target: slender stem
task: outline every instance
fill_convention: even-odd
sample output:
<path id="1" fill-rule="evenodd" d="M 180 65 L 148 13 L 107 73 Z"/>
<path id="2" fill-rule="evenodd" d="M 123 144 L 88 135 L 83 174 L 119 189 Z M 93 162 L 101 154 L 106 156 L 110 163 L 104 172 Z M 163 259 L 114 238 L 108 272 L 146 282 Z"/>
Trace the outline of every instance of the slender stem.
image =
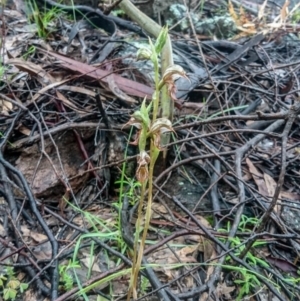
<path id="1" fill-rule="evenodd" d="M 150 160 L 148 178 L 148 182 L 143 183 L 142 190 L 138 212 L 138 217 L 136 225 L 136 233 L 134 249 L 134 254 L 131 281 L 127 299 L 128 301 L 133 293 L 133 298 L 137 298 L 136 288 L 137 286 L 138 273 L 140 269 L 145 244 L 151 217 L 152 198 L 153 190 L 153 180 L 154 166 L 160 152 L 151 139 L 150 152 Z M 160 99 L 161 97 L 162 116 L 167 118 L 172 122 L 173 114 L 173 102 L 170 98 L 167 92 L 167 88 L 163 87 L 162 91 L 160 92 L 158 87 L 159 83 L 159 70 L 158 59 L 156 59 L 154 63 L 155 81 L 155 91 L 152 100 L 152 123 L 158 118 L 159 112 Z M 128 0 L 123 0 L 120 4 L 121 9 L 131 18 L 138 23 L 141 27 L 147 31 L 153 36 L 157 38 L 163 28 L 139 10 Z M 169 35 L 167 35 L 167 39 L 161 54 L 161 73 L 164 74 L 167 68 L 173 64 L 172 44 Z M 140 225 L 142 217 L 142 207 L 144 199 L 146 186 L 148 189 L 148 200 L 145 218 L 144 228 L 140 246 L 137 241 L 140 231 Z M 140 138 L 144 140 L 139 142 L 139 152 L 145 150 L 144 136 L 143 138 L 141 134 Z M 169 142 L 170 136 L 165 134 L 162 140 L 163 146 Z M 168 153 L 164 150 L 164 162 Z"/>
<path id="2" fill-rule="evenodd" d="M 159 151 L 151 140 L 150 155 L 151 159 L 149 167 L 149 171 L 148 190 L 148 199 L 146 212 L 145 219 L 144 229 L 141 244 L 144 247 L 150 223 L 152 206 L 153 186 L 153 176 L 155 163 L 157 159 L 159 152 Z"/>
<path id="3" fill-rule="evenodd" d="M 138 273 L 140 269 L 141 261 L 139 261 L 139 256 L 138 249 L 140 253 L 140 249 L 138 243 L 141 224 L 141 220 L 143 204 L 143 200 L 144 200 L 147 183 L 148 182 L 144 182 L 143 184 L 142 182 L 141 192 L 138 209 L 138 217 L 136 223 L 136 231 L 134 243 L 133 256 L 132 262 L 133 262 L 131 275 L 131 280 L 127 297 L 127 301 L 129 301 L 131 297 L 132 294 L 135 299 L 137 298 L 136 294 L 136 290 L 138 277 Z"/>
<path id="4" fill-rule="evenodd" d="M 154 62 L 155 80 L 155 91 L 153 95 L 153 111 L 152 122 L 154 122 L 158 116 L 159 100 L 160 93 L 159 88 L 159 70 L 158 63 L 158 59 L 157 57 L 155 64 Z"/>

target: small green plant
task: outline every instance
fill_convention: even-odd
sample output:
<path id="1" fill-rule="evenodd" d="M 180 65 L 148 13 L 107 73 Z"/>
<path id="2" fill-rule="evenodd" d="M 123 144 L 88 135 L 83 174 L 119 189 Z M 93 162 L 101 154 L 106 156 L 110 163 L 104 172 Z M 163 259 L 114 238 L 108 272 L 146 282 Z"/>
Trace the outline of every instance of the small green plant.
<path id="1" fill-rule="evenodd" d="M 106 220 L 101 218 L 95 214 L 80 209 L 73 204 L 69 202 L 65 199 L 66 203 L 76 211 L 80 213 L 83 217 L 86 222 L 89 232 L 80 236 L 76 242 L 72 258 L 72 262 L 66 267 L 61 267 L 62 273 L 61 277 L 65 275 L 61 280 L 65 285 L 64 289 L 67 289 L 66 285 L 69 287 L 73 285 L 73 279 L 76 284 L 80 289 L 79 295 L 87 301 L 89 300 L 86 294 L 86 292 L 94 288 L 94 284 L 91 285 L 85 288 L 82 288 L 82 284 L 77 272 L 75 268 L 78 264 L 78 256 L 80 248 L 85 241 L 95 238 L 101 241 L 109 241 L 115 246 L 120 249 L 124 252 L 126 248 L 126 245 L 123 241 L 119 227 L 119 223 L 116 222 L 117 218 L 110 219 Z M 87 278 L 90 278 L 94 262 L 93 258 L 94 258 L 95 245 L 92 241 L 90 248 L 90 253 L 87 274 Z M 100 283 L 99 285 L 103 283 L 108 282 L 116 277 L 124 275 L 123 272 L 126 274 L 129 271 L 125 270 L 112 275 L 96 283 Z M 71 280 L 69 276 L 65 273 L 72 268 L 72 273 L 73 277 Z M 116 265 L 120 264 L 117 261 Z"/>
<path id="2" fill-rule="evenodd" d="M 123 192 L 120 188 L 120 196 L 121 202 L 119 203 L 122 203 L 122 199 L 125 197 L 125 193 L 128 198 L 129 202 L 131 205 L 135 205 L 139 200 L 139 198 L 138 193 L 141 187 L 141 183 L 136 180 L 137 179 L 132 178 L 129 178 L 121 180 L 115 182 L 115 184 L 119 185 L 121 188 L 121 184 L 127 188 L 126 192 Z"/>
<path id="3" fill-rule="evenodd" d="M 293 297 L 289 300 L 294 301 L 299 300 L 298 295 L 299 294 L 295 294 L 295 291 L 299 291 L 298 290 L 300 283 L 300 270 L 298 270 L 297 273 L 297 275 L 292 275 L 289 273 L 284 273 L 283 276 L 284 276 L 282 280 L 280 281 L 281 285 L 285 286 L 285 288 Z M 290 286 L 291 288 L 292 289 L 287 288 L 286 285 Z"/>
<path id="4" fill-rule="evenodd" d="M 239 301 L 245 296 L 249 294 L 250 290 L 261 286 L 260 282 L 256 275 L 247 269 L 243 267 L 236 267 L 227 264 L 231 263 L 231 257 L 227 256 L 225 260 L 225 268 L 236 272 L 236 278 L 234 281 L 239 287 L 239 292 L 238 296 L 236 300 Z M 252 232 L 254 227 L 258 224 L 259 220 L 257 218 L 253 218 L 242 215 L 241 220 L 238 226 L 238 230 L 244 233 L 247 232 Z M 258 265 L 262 267 L 269 267 L 269 264 L 264 260 L 258 257 L 252 252 L 248 251 L 245 255 L 245 260 L 250 266 L 257 267 Z M 233 254 L 238 257 L 239 257 L 245 248 L 245 242 L 238 237 L 230 237 L 228 240 L 230 241 L 230 246 L 233 250 Z M 266 241 L 255 241 L 252 247 L 252 250 L 266 244 Z M 226 228 L 219 229 L 219 232 L 226 233 L 230 233 L 231 223 L 227 222 Z M 222 238 L 219 239 L 224 242 L 228 239 Z"/>
<path id="5" fill-rule="evenodd" d="M 293 24 L 298 24 L 300 20 L 300 9 L 297 9 L 292 15 L 291 19 Z"/>
<path id="6" fill-rule="evenodd" d="M 15 275 L 14 268 L 12 267 L 7 267 L 4 272 L 4 273 L 0 275 L 0 289 L 2 296 L 4 300 L 15 300 L 18 293 L 22 293 L 28 288 L 28 284 L 26 283 L 22 283 Z"/>
<path id="7" fill-rule="evenodd" d="M 24 60 L 27 60 L 29 56 L 35 53 L 36 51 L 36 47 L 34 46 L 30 46 L 28 50 L 27 49 L 27 53 L 26 51 L 22 56 Z"/>
<path id="8" fill-rule="evenodd" d="M 259 265 L 263 267 L 267 267 L 269 266 L 267 262 L 254 255 L 250 252 L 247 252 L 245 258 L 246 262 L 250 264 L 251 266 L 255 266 Z M 245 248 L 245 246 L 243 242 L 241 241 L 239 237 L 234 237 L 236 238 L 230 238 L 229 240 L 231 243 L 231 247 L 235 248 L 234 249 L 233 254 L 238 257 L 242 252 Z M 257 241 L 253 244 L 253 248 L 261 246 L 266 244 L 266 242 L 262 241 Z M 231 260 L 230 259 L 229 255 L 226 259 L 229 260 Z"/>
<path id="9" fill-rule="evenodd" d="M 292 283 L 294 285 L 299 285 L 300 283 L 300 270 L 298 270 L 297 273 L 298 277 L 293 277 L 289 275 L 285 277 L 286 282 Z"/>
<path id="10" fill-rule="evenodd" d="M 146 277 L 142 276 L 141 279 L 141 293 L 144 294 L 146 293 L 149 286 L 149 281 Z"/>
<path id="11" fill-rule="evenodd" d="M 30 22 L 35 24 L 37 28 L 37 32 L 39 37 L 44 39 L 48 37 L 51 32 L 49 29 L 49 23 L 54 20 L 57 19 L 60 14 L 62 14 L 62 10 L 56 7 L 51 8 L 53 9 L 47 10 L 41 11 L 38 6 L 36 2 L 33 0 L 27 2 L 28 8 L 28 10 L 32 13 L 29 19 Z"/>
<path id="12" fill-rule="evenodd" d="M 149 37 L 150 49 L 146 48 L 139 49 L 136 57 L 140 60 L 149 60 L 153 63 L 155 89 L 150 104 L 146 105 L 146 97 L 141 105 L 140 110 L 134 112 L 127 124 L 134 126 L 139 130 L 137 137 L 134 143 L 138 145 L 139 153 L 137 160 L 136 178 L 141 184 L 141 190 L 138 211 L 138 216 L 136 224 L 136 233 L 134 243 L 132 272 L 127 299 L 128 300 L 132 297 L 137 298 L 137 290 L 138 274 L 140 270 L 143 253 L 150 222 L 152 202 L 153 186 L 153 177 L 154 167 L 160 153 L 163 149 L 163 142 L 164 134 L 173 132 L 172 124 L 171 120 L 166 117 L 159 118 L 159 109 L 166 107 L 167 102 L 161 96 L 162 89 L 166 86 L 170 99 L 175 100 L 176 88 L 174 82 L 178 77 L 186 77 L 184 70 L 179 66 L 175 65 L 169 66 L 161 77 L 159 67 L 159 56 L 168 38 L 168 28 L 163 28 L 160 33 L 154 45 Z M 145 222 L 143 230 L 142 239 L 140 244 L 138 244 L 139 234 L 141 231 L 141 222 L 143 219 L 142 209 L 144 200 L 147 196 L 147 207 L 145 215 Z"/>
<path id="13" fill-rule="evenodd" d="M 252 217 L 247 217 L 246 215 L 242 215 L 241 218 L 241 220 L 238 226 L 238 230 L 242 232 L 252 232 L 252 228 L 258 225 L 259 221 L 259 219 Z M 251 230 L 250 228 L 251 226 Z"/>
<path id="14" fill-rule="evenodd" d="M 239 293 L 237 297 L 237 301 L 241 300 L 243 296 L 245 296 L 249 294 L 250 293 L 250 289 L 254 289 L 262 285 L 261 284 L 261 283 L 257 277 L 253 274 L 249 273 L 249 271 L 245 268 L 241 268 L 239 269 L 240 279 L 236 279 L 234 282 L 237 284 L 239 284 L 240 288 Z"/>
<path id="15" fill-rule="evenodd" d="M 232 265 L 231 257 L 227 256 L 225 260 L 225 264 L 221 266 L 225 269 L 235 273 L 235 278 L 234 282 L 239 286 L 239 293 L 236 300 L 239 301 L 244 297 L 249 294 L 251 290 L 254 291 L 263 286 L 259 278 L 263 278 L 275 287 L 279 292 L 279 285 L 267 278 L 258 273 L 254 272 L 253 270 L 249 270 L 244 267 Z M 244 259 L 250 266 L 255 267 L 259 266 L 262 267 L 269 267 L 269 264 L 264 260 L 255 255 L 254 256 L 255 250 L 261 246 L 267 243 L 259 240 L 254 242 L 251 249 L 245 254 Z M 242 215 L 241 220 L 238 226 L 238 230 L 243 233 L 252 232 L 254 228 L 258 225 L 259 221 L 257 218 L 253 218 Z M 238 257 L 242 254 L 245 248 L 245 242 L 238 237 L 232 237 L 234 238 L 229 238 L 230 246 L 233 250 L 233 254 Z M 286 275 L 282 281 L 282 284 L 286 284 L 293 287 L 299 286 L 300 282 L 300 277 L 295 277 L 290 275 Z M 230 233 L 231 223 L 227 222 L 226 228 L 219 229 L 219 232 L 224 233 Z M 226 242 L 227 238 L 220 238 L 221 242 Z M 298 276 L 300 273 L 298 270 Z M 290 294 L 293 294 L 292 290 Z"/>
<path id="16" fill-rule="evenodd" d="M 139 200 L 139 196 L 141 185 L 142 184 L 135 179 L 133 178 L 125 178 L 126 162 L 123 164 L 121 180 L 115 182 L 115 184 L 119 186 L 119 197 L 118 202 L 112 204 L 118 209 L 119 213 L 117 222 L 118 232 L 118 242 L 119 248 L 123 254 L 126 250 L 128 246 L 127 245 L 124 241 L 123 238 L 122 232 L 121 217 L 121 213 L 123 205 L 123 201 L 125 197 L 128 199 L 128 203 L 132 206 L 134 206 Z"/>
<path id="17" fill-rule="evenodd" d="M 59 265 L 59 269 L 60 281 L 62 284 L 61 288 L 65 291 L 68 291 L 72 289 L 74 285 L 74 279 L 72 275 L 72 270 L 76 268 L 80 268 L 80 266 L 78 262 L 72 262 L 70 259 L 67 265 Z"/>
<path id="18" fill-rule="evenodd" d="M 242 300 L 242 298 L 248 295 L 251 291 L 252 290 L 257 290 L 257 288 L 262 287 L 262 283 L 261 282 L 258 278 L 257 276 L 258 274 L 243 267 L 239 267 L 228 265 L 222 265 L 223 268 L 226 269 L 230 270 L 231 272 L 235 272 L 237 275 L 235 280 L 234 281 L 235 284 L 239 285 L 239 293 L 235 300 L 238 301 Z M 278 290 L 278 286 L 267 278 L 263 277 L 264 278 L 268 281 L 270 281 Z"/>

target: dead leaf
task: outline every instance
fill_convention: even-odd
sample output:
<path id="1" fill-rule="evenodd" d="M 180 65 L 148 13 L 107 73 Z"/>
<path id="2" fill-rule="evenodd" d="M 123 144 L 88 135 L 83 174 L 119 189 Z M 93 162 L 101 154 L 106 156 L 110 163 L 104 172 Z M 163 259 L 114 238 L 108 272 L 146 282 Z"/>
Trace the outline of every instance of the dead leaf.
<path id="1" fill-rule="evenodd" d="M 215 292 L 216 296 L 219 300 L 223 300 L 223 299 L 231 301 L 233 301 L 231 294 L 236 288 L 233 286 L 227 286 L 226 283 L 222 282 L 223 283 L 218 282 Z M 207 292 L 206 292 L 204 292 L 199 299 L 199 301 L 212 301 L 215 299 L 210 297 L 209 296 Z"/>
<path id="2" fill-rule="evenodd" d="M 82 252 L 82 256 L 83 256 L 80 260 L 81 264 L 82 262 L 86 268 L 90 268 L 91 265 L 92 267 L 91 271 L 100 273 L 102 272 L 99 267 L 97 263 L 96 265 L 96 258 L 95 256 L 91 256 L 90 253 Z"/>
<path id="3" fill-rule="evenodd" d="M 228 10 L 230 15 L 237 25 L 238 21 L 238 17 L 234 9 L 232 2 L 229 0 L 228 3 Z"/>
<path id="4" fill-rule="evenodd" d="M 268 256 L 266 259 L 269 263 L 277 267 L 283 271 L 286 272 L 290 273 L 295 277 L 299 277 L 299 275 L 297 273 L 298 269 L 297 266 L 285 259 Z"/>
<path id="5" fill-rule="evenodd" d="M 261 20 L 265 15 L 265 11 L 266 5 L 268 1 L 269 0 L 265 0 L 264 2 L 260 7 L 258 13 L 258 20 Z"/>
<path id="6" fill-rule="evenodd" d="M 50 299 L 49 298 L 43 299 L 41 299 L 40 292 L 35 288 L 32 289 L 30 288 L 28 289 L 24 292 L 22 293 L 23 297 L 22 300 L 29 301 L 43 300 L 44 301 L 50 301 Z"/>
<path id="7" fill-rule="evenodd" d="M 33 241 L 37 243 L 40 243 L 44 242 L 48 240 L 48 237 L 45 235 L 41 233 L 36 232 L 29 229 L 25 226 L 21 226 L 21 230 L 24 236 L 30 237 Z"/>
<path id="8" fill-rule="evenodd" d="M 70 92 L 74 92 L 83 94 L 91 97 L 95 97 L 96 93 L 93 91 L 89 89 L 87 89 L 83 87 L 73 86 L 66 85 L 62 85 L 57 88 L 59 90 L 64 90 Z"/>
<path id="9" fill-rule="evenodd" d="M 49 156 L 50 160 L 45 156 L 41 156 L 39 145 L 38 143 L 24 149 L 19 158 L 17 159 L 15 167 L 21 172 L 22 172 L 28 182 L 31 183 L 31 188 L 36 197 L 44 198 L 44 201 L 58 202 L 65 193 L 65 187 L 61 184 L 62 179 L 67 177 L 69 179 L 69 183 L 76 193 L 81 186 L 86 180 L 89 175 L 85 172 L 86 168 L 83 164 L 82 154 L 81 154 L 75 139 L 73 135 L 67 133 L 59 137 L 53 137 L 59 154 L 59 157 L 50 139 L 45 139 L 45 151 Z"/>
<path id="10" fill-rule="evenodd" d="M 15 59 L 10 59 L 5 63 L 13 65 L 19 68 L 20 70 L 25 71 L 29 74 L 36 77 L 40 81 L 42 85 L 47 85 L 55 82 L 55 79 L 39 65 L 33 63 L 29 61 L 26 61 L 22 59 L 18 58 L 13 58 Z"/>
<path id="11" fill-rule="evenodd" d="M 246 158 L 246 162 L 248 166 L 250 172 L 257 186 L 260 193 L 264 196 L 269 196 L 268 189 L 267 189 L 265 181 L 262 174 L 257 169 L 249 158 Z"/>
<path id="12" fill-rule="evenodd" d="M 154 268 L 157 271 L 163 272 L 168 279 L 169 280 L 174 279 L 179 272 L 179 268 L 174 266 L 174 264 L 183 263 L 197 263 L 196 257 L 198 253 L 198 244 L 193 245 L 189 245 L 178 249 L 174 248 L 172 252 L 170 249 L 160 248 L 149 257 L 148 256 L 148 261 L 159 266 Z"/>
<path id="13" fill-rule="evenodd" d="M 75 103 L 76 102 L 72 102 L 67 99 L 63 94 L 58 91 L 56 91 L 57 98 L 67 107 L 68 107 L 80 114 L 80 113 L 84 113 L 88 112 L 86 110 L 82 110 L 77 107 Z"/>
<path id="14" fill-rule="evenodd" d="M 108 84 L 109 87 L 111 92 L 120 99 L 129 104 L 133 104 L 137 103 L 137 100 L 134 99 L 126 94 L 120 90 L 115 80 L 114 75 L 115 74 L 111 74 L 107 76 L 107 80 Z"/>
<path id="15" fill-rule="evenodd" d="M 62 62 L 62 66 L 68 69 L 79 73 L 80 74 L 95 80 L 100 81 L 107 82 L 107 76 L 111 73 L 101 69 L 69 58 L 64 56 L 57 53 L 47 51 L 47 52 L 42 49 L 38 49 L 41 51 L 58 59 Z M 114 78 L 119 88 L 126 93 L 130 95 L 144 98 L 146 94 L 147 99 L 152 99 L 153 89 L 143 84 L 124 78 L 115 73 Z"/>
<path id="16" fill-rule="evenodd" d="M 290 1 L 288 0 L 286 0 L 280 12 L 281 22 L 285 22 L 289 13 L 289 11 L 288 7 L 290 3 Z"/>
<path id="17" fill-rule="evenodd" d="M 211 257 L 208 259 L 211 259 L 210 263 L 207 268 L 206 279 L 207 282 L 208 280 L 213 273 L 216 266 L 212 265 L 217 263 L 217 260 L 215 259 L 217 256 L 217 254 L 215 250 L 213 250 L 212 254 L 211 252 Z M 201 298 L 200 296 L 199 301 L 200 301 L 211 300 L 206 298 L 208 298 L 208 295 L 206 294 L 201 294 Z"/>
<path id="18" fill-rule="evenodd" d="M 165 206 L 164 206 L 160 203 L 156 203 L 155 201 L 152 205 L 152 216 L 151 214 L 152 219 L 159 219 L 162 217 L 160 216 L 164 216 L 168 219 L 171 220 L 172 218 L 169 214 L 169 213 Z"/>
<path id="19" fill-rule="evenodd" d="M 187 246 L 177 251 L 176 252 L 176 253 L 180 259 L 181 262 L 187 262 L 185 263 L 193 262 L 197 262 L 195 258 L 198 255 L 196 254 L 198 251 L 198 245 L 195 245 L 191 246 Z M 173 262 L 177 262 L 177 257 L 176 260 Z"/>
<path id="20" fill-rule="evenodd" d="M 227 286 L 225 282 L 220 283 L 219 281 L 216 289 L 217 291 L 217 295 L 221 298 L 223 295 L 223 298 L 227 300 L 231 300 L 232 298 L 231 294 L 236 288 L 233 286 Z"/>
<path id="21" fill-rule="evenodd" d="M 31 130 L 25 126 L 21 124 L 21 125 L 17 127 L 17 129 L 18 131 L 26 136 L 30 136 L 31 132 Z"/>
<path id="22" fill-rule="evenodd" d="M 33 97 L 33 98 L 29 100 L 28 104 L 36 101 L 44 94 L 48 91 L 61 85 L 70 80 L 71 79 L 66 79 L 60 82 L 55 82 L 48 85 L 39 90 Z"/>
<path id="23" fill-rule="evenodd" d="M 257 33 L 256 27 L 254 23 L 249 20 L 242 6 L 240 6 L 240 12 L 238 16 L 234 9 L 234 8 L 230 0 L 229 0 L 228 5 L 228 7 L 229 13 L 233 20 L 237 28 L 238 29 L 244 33 L 251 35 Z"/>
<path id="24" fill-rule="evenodd" d="M 203 226 L 207 228 L 211 228 L 211 226 L 207 219 L 206 218 L 202 216 L 197 214 L 196 216 L 195 214 L 195 217 Z"/>
<path id="25" fill-rule="evenodd" d="M 38 260 L 44 260 L 51 259 L 52 255 L 52 250 L 51 243 L 48 241 L 33 247 L 31 250 L 32 252 Z"/>
<path id="26" fill-rule="evenodd" d="M 267 193 L 268 192 L 266 196 L 273 197 L 274 193 L 275 193 L 276 185 L 277 185 L 275 181 L 271 176 L 266 173 L 264 173 L 264 178 L 266 185 L 267 189 Z"/>
<path id="27" fill-rule="evenodd" d="M 202 241 L 203 251 L 203 257 L 205 262 L 212 258 L 212 255 L 213 257 L 215 253 L 213 252 L 215 251 L 214 244 L 209 240 L 203 237 L 201 237 Z"/>
<path id="28" fill-rule="evenodd" d="M 1 112 L 2 114 L 7 116 L 8 114 L 9 116 L 9 112 L 13 110 L 13 104 L 10 102 L 2 99 L 0 103 L 1 103 Z"/>
<path id="29" fill-rule="evenodd" d="M 282 196 L 280 197 L 287 199 L 295 201 L 300 201 L 300 194 L 294 193 L 287 191 L 281 191 L 280 195 Z"/>
<path id="30" fill-rule="evenodd" d="M 277 184 L 273 178 L 269 175 L 265 173 L 264 172 L 264 177 L 268 192 L 268 195 L 271 199 L 274 196 Z M 274 211 L 278 213 L 281 211 L 281 206 L 277 204 L 276 205 L 274 208 Z M 281 198 L 281 192 L 279 195 L 279 198 Z"/>

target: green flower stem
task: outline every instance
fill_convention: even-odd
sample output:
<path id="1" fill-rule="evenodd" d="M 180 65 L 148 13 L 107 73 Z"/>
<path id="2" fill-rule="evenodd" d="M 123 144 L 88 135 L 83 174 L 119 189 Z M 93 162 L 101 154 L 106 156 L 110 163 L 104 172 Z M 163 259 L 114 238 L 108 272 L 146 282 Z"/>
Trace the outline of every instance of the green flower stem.
<path id="1" fill-rule="evenodd" d="M 148 199 L 146 212 L 145 217 L 145 221 L 143 233 L 141 243 L 139 249 L 138 257 L 136 261 L 135 270 L 135 278 L 136 282 L 134 283 L 135 287 L 136 287 L 138 275 L 140 268 L 144 251 L 144 247 L 146 242 L 147 235 L 150 223 L 152 206 L 153 184 L 153 175 L 155 163 L 157 158 L 159 154 L 159 150 L 154 145 L 153 141 L 151 141 L 150 153 L 151 161 L 149 165 L 149 170 L 148 191 Z M 142 199 L 138 207 L 142 207 L 143 202 Z M 145 194 L 141 194 L 142 197 Z M 143 215 L 139 215 L 139 217 L 141 216 Z"/>
<path id="2" fill-rule="evenodd" d="M 153 111 L 152 122 L 154 122 L 158 116 L 159 100 L 160 91 L 159 90 L 159 84 L 158 86 L 159 80 L 159 75 L 158 64 L 155 69 L 155 92 L 154 92 L 152 101 L 153 103 Z M 155 63 L 154 65 L 156 65 Z M 150 156 L 151 158 L 151 155 Z"/>
<path id="3" fill-rule="evenodd" d="M 158 157 L 159 153 L 159 149 L 157 149 L 152 140 L 151 142 L 150 153 L 151 161 L 149 165 L 149 171 L 148 190 L 148 199 L 146 212 L 145 219 L 144 229 L 142 238 L 141 245 L 144 246 L 146 242 L 147 233 L 149 228 L 150 223 L 152 206 L 153 186 L 153 176 L 155 163 Z"/>
<path id="4" fill-rule="evenodd" d="M 119 5 L 122 10 L 133 20 L 139 24 L 143 29 L 156 38 L 158 37 L 162 29 L 162 27 L 142 12 L 129 0 L 123 0 Z M 174 64 L 172 46 L 170 38 L 168 34 L 167 37 L 166 42 L 162 50 L 161 57 L 161 72 L 163 75 L 168 67 Z M 163 86 L 161 98 L 162 117 L 167 117 L 172 123 L 173 117 L 174 105 L 167 92 L 167 88 Z M 162 140 L 162 144 L 167 144 L 169 140 L 170 135 L 166 135 L 162 138 L 168 140 L 167 142 Z"/>
<path id="5" fill-rule="evenodd" d="M 143 182 L 145 183 L 142 183 L 141 192 L 138 209 L 138 217 L 136 223 L 136 233 L 134 242 L 133 257 L 132 263 L 133 261 L 131 276 L 131 282 L 129 287 L 129 291 L 127 296 L 127 300 L 130 300 L 131 296 L 136 289 L 137 285 L 138 278 L 138 274 L 140 270 L 141 263 L 140 254 L 143 254 L 143 249 L 142 245 L 141 243 L 140 248 L 138 243 L 141 224 L 141 218 L 142 214 L 143 202 L 147 184 L 147 182 Z"/>
<path id="6" fill-rule="evenodd" d="M 162 27 L 142 12 L 129 0 L 123 0 L 119 5 L 122 10 L 133 20 L 139 24 L 143 29 L 156 38 L 158 37 L 162 29 Z M 174 64 L 172 47 L 171 40 L 169 35 L 167 35 L 166 41 L 161 53 L 161 74 L 164 74 L 168 67 Z M 164 86 L 161 91 L 161 101 L 162 117 L 169 119 L 172 123 L 173 119 L 174 105 L 173 100 L 171 100 L 168 94 L 167 87 Z M 161 140 L 161 145 L 167 145 L 170 141 L 171 134 L 164 134 Z M 165 165 L 167 157 L 167 148 L 163 152 L 162 161 L 161 163 Z M 158 114 L 158 110 L 155 109 L 155 113 Z M 155 114 L 152 115 L 155 116 Z"/>
<path id="7" fill-rule="evenodd" d="M 139 139 L 139 151 L 142 152 L 140 151 L 145 151 L 146 147 L 147 139 L 147 134 L 148 126 L 144 123 L 142 123 L 142 128 Z"/>
<path id="8" fill-rule="evenodd" d="M 173 65 L 172 47 L 170 38 L 166 31 L 161 34 L 166 34 L 166 42 L 162 49 L 160 49 L 160 42 L 154 46 L 150 40 L 149 42 L 152 49 L 152 61 L 154 65 L 155 79 L 155 91 L 152 97 L 152 101 L 146 111 L 144 101 L 139 112 L 142 122 L 142 127 L 139 139 L 139 148 L 140 154 L 145 151 L 147 139 L 147 133 L 150 126 L 149 115 L 152 105 L 152 124 L 159 116 L 159 102 L 161 98 L 162 117 L 169 119 L 172 123 L 174 105 L 167 92 L 167 87 L 163 87 L 160 92 L 159 82 L 160 84 L 160 77 L 158 59 L 159 52 L 161 50 L 161 73 L 163 75 L 169 66 Z M 131 296 L 137 299 L 137 294 L 136 290 L 139 270 L 140 270 L 144 248 L 151 218 L 153 187 L 153 176 L 155 163 L 159 155 L 160 150 L 155 146 L 153 141 L 151 138 L 150 151 L 150 158 L 148 180 L 142 183 L 142 188 L 138 212 L 138 218 L 136 224 L 136 234 L 134 248 L 134 254 L 132 271 L 129 291 L 127 296 L 127 300 L 130 300 Z M 123 0 L 119 5 L 122 10 L 132 19 L 138 23 L 141 27 L 157 39 L 163 29 L 159 25 L 139 10 L 128 0 Z M 138 244 L 138 239 L 140 231 L 143 204 L 145 195 L 146 187 L 148 187 L 148 199 L 144 227 L 141 244 Z M 165 135 L 162 139 L 162 144 L 164 145 L 168 143 L 171 135 Z M 167 152 L 165 150 L 163 158 L 166 159 Z"/>
<path id="9" fill-rule="evenodd" d="M 158 157 L 159 153 L 159 149 L 157 149 L 152 140 L 151 142 L 150 151 L 150 155 L 151 161 L 149 165 L 149 169 L 148 192 L 148 199 L 146 212 L 145 217 L 145 221 L 143 233 L 141 243 L 142 244 L 138 245 L 138 241 L 140 230 L 143 204 L 147 182 L 142 183 L 142 187 L 140 201 L 138 209 L 138 216 L 136 224 L 136 232 L 134 248 L 134 253 L 132 270 L 132 274 L 129 292 L 127 296 L 127 301 L 129 297 L 130 299 L 132 292 L 135 299 L 134 294 L 137 286 L 138 276 L 140 269 L 145 245 L 151 217 L 152 200 L 153 190 L 153 175 L 155 163 Z M 138 254 L 136 257 L 137 251 L 138 249 Z"/>

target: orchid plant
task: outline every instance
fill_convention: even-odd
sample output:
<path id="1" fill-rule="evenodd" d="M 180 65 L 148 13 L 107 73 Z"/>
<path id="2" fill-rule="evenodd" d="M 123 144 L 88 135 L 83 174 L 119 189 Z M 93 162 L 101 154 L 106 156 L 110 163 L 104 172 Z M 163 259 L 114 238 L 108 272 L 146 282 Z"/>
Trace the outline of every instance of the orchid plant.
<path id="1" fill-rule="evenodd" d="M 179 77 L 184 77 L 188 79 L 182 67 L 175 65 L 169 66 L 160 79 L 159 64 L 159 56 L 165 44 L 168 34 L 168 30 L 165 26 L 160 33 L 154 45 L 149 37 L 150 49 L 143 48 L 138 50 L 137 59 L 148 59 L 152 61 L 155 75 L 154 79 L 155 83 L 155 89 L 151 101 L 147 106 L 145 97 L 140 108 L 140 109 L 133 114 L 127 124 L 134 126 L 138 129 L 138 133 L 136 139 L 133 143 L 139 146 L 139 154 L 137 158 L 137 163 L 136 178 L 141 184 L 141 193 L 139 202 L 138 215 L 136 226 L 136 231 L 133 258 L 133 264 L 131 276 L 131 280 L 128 295 L 128 301 L 132 295 L 135 300 L 137 297 L 137 289 L 136 291 L 139 270 L 140 270 L 143 253 L 151 216 L 153 184 L 153 173 L 155 164 L 160 152 L 165 148 L 161 144 L 161 138 L 165 133 L 174 132 L 171 120 L 164 117 L 159 117 L 159 109 L 163 104 L 160 103 L 160 98 L 161 90 L 166 84 L 169 97 L 175 101 L 176 99 L 176 93 L 175 80 Z M 142 211 L 144 199 L 146 198 L 146 191 L 148 191 L 147 196 L 147 207 L 145 217 L 145 221 L 142 238 L 140 245 L 138 243 L 141 224 L 143 217 Z M 149 153 L 146 149 L 150 143 Z"/>

